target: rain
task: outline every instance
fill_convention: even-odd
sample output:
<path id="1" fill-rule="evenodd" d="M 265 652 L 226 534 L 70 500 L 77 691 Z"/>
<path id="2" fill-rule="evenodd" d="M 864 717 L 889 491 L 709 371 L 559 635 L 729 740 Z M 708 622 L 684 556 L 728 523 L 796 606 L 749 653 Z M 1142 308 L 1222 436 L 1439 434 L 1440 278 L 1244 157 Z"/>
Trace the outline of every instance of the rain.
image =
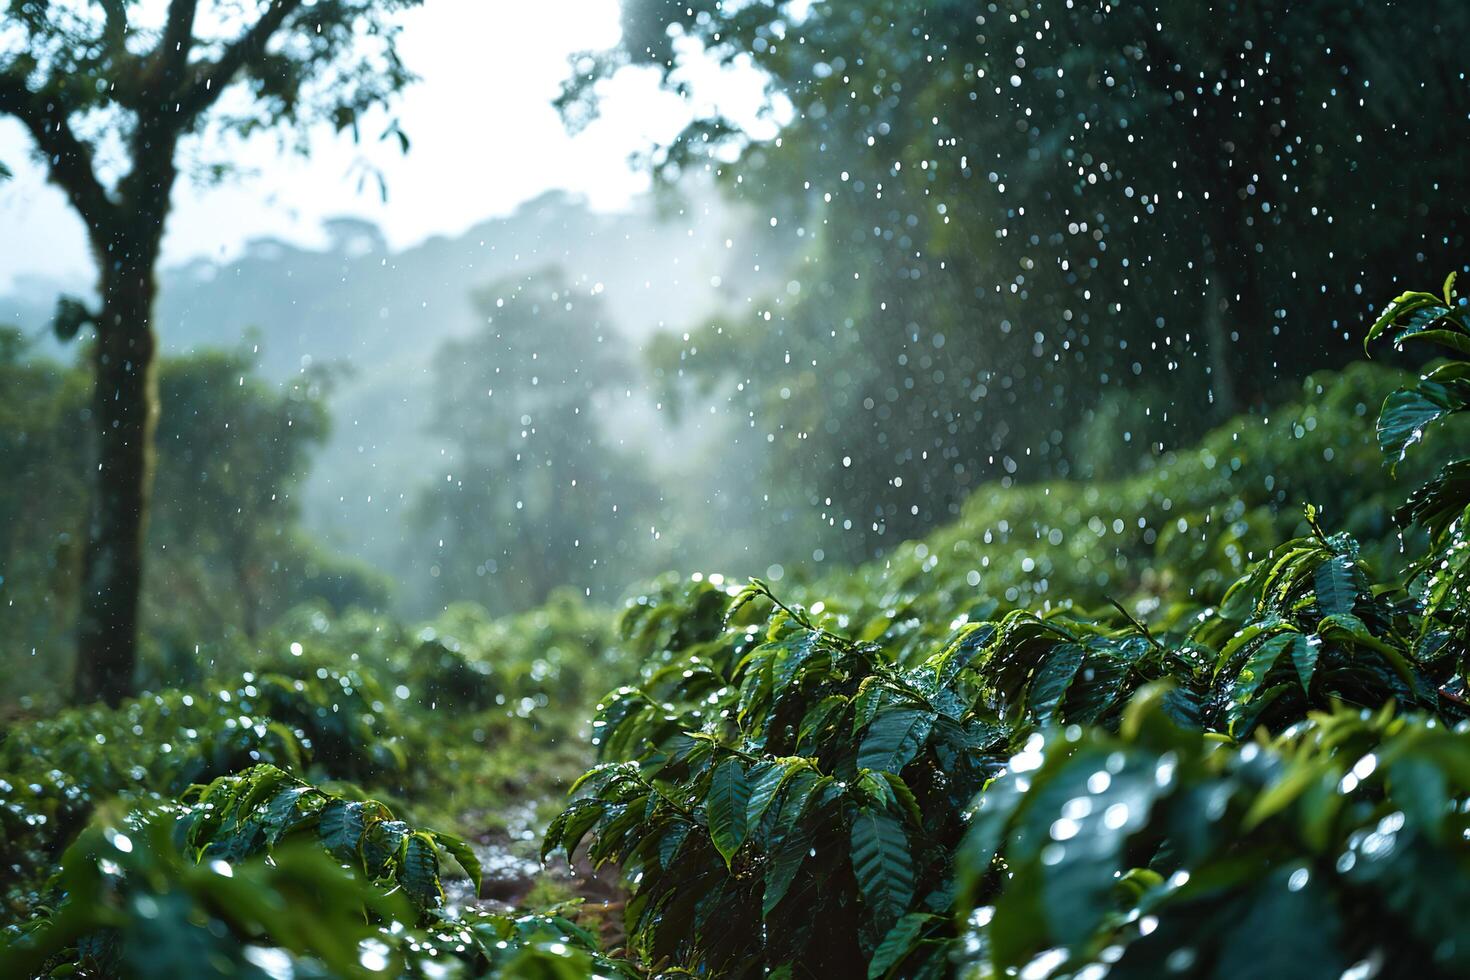
<path id="1" fill-rule="evenodd" d="M 1465 3 L 1058 0 L 554 0 L 522 6 L 425 0 L 12 0 L 0 26 L 0 975 L 142 977 L 1075 978 L 1121 975 L 1363 978 L 1464 975 L 1470 871 L 1470 315 L 1470 94 Z"/>

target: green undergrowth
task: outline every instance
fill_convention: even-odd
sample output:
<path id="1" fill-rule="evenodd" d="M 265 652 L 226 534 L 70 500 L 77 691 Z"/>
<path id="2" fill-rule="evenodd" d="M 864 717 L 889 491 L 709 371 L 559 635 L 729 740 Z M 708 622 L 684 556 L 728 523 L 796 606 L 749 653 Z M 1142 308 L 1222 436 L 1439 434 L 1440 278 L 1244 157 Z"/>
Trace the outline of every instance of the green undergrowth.
<path id="1" fill-rule="evenodd" d="M 1470 896 L 1470 743 L 1465 598 L 1470 579 L 1465 463 L 1408 451 L 1470 403 L 1470 363 L 1456 360 L 1375 399 L 1373 368 L 1307 383 L 1323 400 L 1216 431 L 1200 448 L 1114 486 L 1059 486 L 978 496 L 960 524 L 853 573 L 775 588 L 759 580 L 733 594 L 708 581 L 646 593 L 624 614 L 624 638 L 647 656 L 640 681 L 617 689 L 600 703 L 593 739 L 602 759 L 548 830 L 544 846 L 619 868 L 630 891 L 625 917 L 630 952 L 659 975 L 756 977 L 1125 976 L 1461 976 L 1467 943 L 1454 911 Z M 1448 281 L 1442 294 L 1408 294 L 1391 304 L 1376 329 L 1470 353 L 1470 314 Z"/>
<path id="2" fill-rule="evenodd" d="M 1458 918 L 1470 891 L 1470 691 L 1466 688 L 1467 464 L 1417 444 L 1454 445 L 1446 429 L 1470 403 L 1470 364 L 1455 359 L 1418 378 L 1366 363 L 1306 380 L 1299 401 L 1240 419 L 1118 481 L 979 489 L 957 522 L 859 568 L 738 588 L 716 575 L 662 578 L 636 593 L 619 617 L 566 596 L 526 615 L 493 620 L 466 606 L 412 629 L 377 616 L 297 610 L 254 647 L 215 651 L 218 682 L 184 691 L 161 684 L 131 702 L 9 723 L 0 746 L 0 860 L 6 870 L 6 975 L 161 975 L 188 961 L 220 975 L 927 977 L 1456 975 L 1467 954 Z M 627 899 L 609 951 L 563 885 L 546 880 L 533 893 L 558 905 L 522 913 L 454 902 L 445 882 L 480 878 L 474 835 L 505 829 L 516 809 L 548 820 L 542 848 L 620 879 Z M 1374 330 L 1470 353 L 1466 308 L 1449 283 L 1442 293 L 1401 296 Z"/>
<path id="3" fill-rule="evenodd" d="M 1041 611 L 1061 605 L 1096 611 L 1118 601 L 1152 622 L 1172 623 L 1215 602 L 1248 567 L 1282 541 L 1309 533 L 1302 506 L 1313 502 L 1325 522 L 1359 541 L 1361 555 L 1373 568 L 1388 569 L 1403 564 L 1401 554 L 1421 542 L 1416 528 L 1401 529 L 1392 519 L 1407 490 L 1432 474 L 1432 461 L 1411 456 L 1395 476 L 1383 465 L 1372 422 L 1388 393 L 1413 378 L 1404 372 L 1366 362 L 1306 379 L 1299 399 L 1262 415 L 1244 415 L 1209 434 L 1197 448 L 1158 456 L 1146 470 L 1121 480 L 980 488 L 969 498 L 958 521 L 856 569 L 780 585 L 794 600 L 821 607 L 849 635 L 893 643 L 923 623 L 923 640 L 936 640 L 956 614 L 982 619 L 1013 607 Z"/>
<path id="4" fill-rule="evenodd" d="M 334 618 L 311 608 L 291 613 L 254 649 L 221 650 L 216 670 L 235 679 L 181 690 L 163 687 L 118 705 L 69 709 L 49 718 L 11 721 L 0 740 L 0 867 L 4 867 L 4 919 L 56 958 L 58 943 L 79 937 L 77 922 L 123 937 L 141 927 L 131 906 L 123 926 L 105 909 L 82 913 L 78 906 L 133 895 L 129 860 L 144 873 L 162 912 L 195 909 L 151 941 L 149 956 L 187 956 L 195 944 L 238 946 L 228 958 L 237 968 L 247 937 L 275 935 L 271 917 L 216 919 L 215 889 L 239 891 L 201 871 L 173 880 L 193 860 L 241 869 L 285 846 L 294 870 L 255 869 L 252 887 L 305 890 L 322 868 L 357 853 L 357 865 L 317 883 L 332 892 L 418 894 L 406 907 L 366 908 L 372 936 L 396 923 L 405 937 L 389 943 L 435 946 L 427 929 L 448 915 L 442 903 L 423 900 L 439 883 L 445 842 L 481 836 L 509 845 L 547 802 L 560 796 L 589 760 L 582 735 L 594 693 L 628 673 L 612 646 L 609 614 L 568 596 L 530 613 L 492 621 L 472 607 L 454 607 L 434 622 L 411 629 L 380 616 L 352 613 Z M 559 927 L 513 919 L 479 922 L 471 948 L 494 947 L 502 930 L 525 930 L 531 945 L 560 943 Z M 75 879 L 95 871 L 95 843 L 116 832 L 139 844 L 138 856 L 107 858 L 128 881 Z M 122 947 L 95 949 L 86 940 L 68 955 L 131 975 L 158 975 Z M 182 824 L 247 799 L 252 806 L 227 818 L 233 830 L 225 842 L 181 834 Z M 309 976 L 317 963 L 340 975 L 342 950 L 292 941 L 278 948 Z M 352 814 L 336 831 L 361 830 L 354 839 L 322 835 L 318 856 L 301 842 L 334 814 Z M 476 858 L 457 843 L 442 877 L 465 881 L 463 864 Z M 404 965 L 413 949 L 374 951 L 357 965 L 383 963 Z M 431 873 L 404 879 L 409 857 L 434 850 Z M 283 824 L 265 819 L 279 801 L 299 797 L 298 812 Z M 181 865 L 160 841 L 183 841 L 190 859 Z M 490 961 L 469 956 L 457 968 L 473 972 Z M 62 927 L 47 926 L 57 909 L 70 909 Z M 402 859 L 381 856 L 395 842 L 403 847 Z M 457 892 L 473 896 L 476 886 L 460 883 Z"/>

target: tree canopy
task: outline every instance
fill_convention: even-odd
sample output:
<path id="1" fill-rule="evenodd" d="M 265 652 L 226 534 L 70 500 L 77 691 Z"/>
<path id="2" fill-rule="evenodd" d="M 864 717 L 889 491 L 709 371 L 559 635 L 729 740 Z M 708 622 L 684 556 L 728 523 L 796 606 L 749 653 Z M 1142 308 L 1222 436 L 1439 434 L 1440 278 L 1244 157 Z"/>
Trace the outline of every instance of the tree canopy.
<path id="1" fill-rule="evenodd" d="M 1348 359 L 1370 297 L 1395 290 L 1399 255 L 1436 267 L 1456 261 L 1466 238 L 1470 181 L 1456 154 L 1470 131 L 1470 94 L 1455 53 L 1470 29 L 1464 4 L 1432 1 L 1414 12 L 1370 2 L 1179 4 L 1033 0 L 982 3 L 731 3 L 636 0 L 625 5 L 621 46 L 580 58 L 561 105 L 574 126 L 595 115 L 600 82 L 625 66 L 649 66 L 707 110 L 652 158 L 665 177 L 709 170 L 759 214 L 775 216 L 807 245 L 786 294 L 664 351 L 663 368 L 727 395 L 774 443 L 769 472 L 795 477 L 788 502 L 835 530 L 823 542 L 829 554 L 869 553 L 947 517 L 977 480 L 1075 474 L 1098 430 L 1057 421 L 1116 415 L 1121 390 L 1144 394 L 1113 434 L 1137 458 L 1190 441 L 1223 416 L 1276 399 L 1278 380 Z M 700 58 L 755 67 L 767 76 L 767 111 L 779 135 L 757 140 L 692 85 L 689 64 Z"/>
<path id="2" fill-rule="evenodd" d="M 242 138 L 266 129 L 297 136 L 296 146 L 304 151 L 307 127 L 322 121 L 356 135 L 366 112 L 385 103 L 412 79 L 397 55 L 395 15 L 420 0 L 248 0 L 244 3 L 171 0 L 165 8 L 133 0 L 13 0 L 0 30 L 0 113 L 17 118 L 30 133 L 38 159 L 83 221 L 98 268 L 97 303 L 61 296 L 53 325 L 58 338 L 68 341 L 86 326 L 95 332 L 92 418 L 97 458 L 84 546 L 76 680 L 77 698 L 115 701 L 132 690 L 137 657 L 139 600 L 143 586 L 143 549 L 152 479 L 151 451 L 157 414 L 153 314 L 162 237 L 180 167 L 181 141 L 209 132 Z M 200 160 L 201 177 L 230 174 L 229 148 L 216 142 L 204 151 L 221 155 Z M 405 150 L 409 142 L 394 122 L 383 133 L 396 136 Z"/>

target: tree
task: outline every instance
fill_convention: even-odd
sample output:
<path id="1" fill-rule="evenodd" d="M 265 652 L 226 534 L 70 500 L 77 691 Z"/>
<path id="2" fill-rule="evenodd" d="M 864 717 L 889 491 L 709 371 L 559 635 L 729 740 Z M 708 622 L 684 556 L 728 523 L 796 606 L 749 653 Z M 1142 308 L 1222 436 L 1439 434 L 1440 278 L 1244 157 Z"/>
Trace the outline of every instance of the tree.
<path id="1" fill-rule="evenodd" d="M 79 543 L 77 533 L 84 517 L 84 485 L 88 459 L 84 439 L 88 386 L 81 372 L 35 355 L 32 343 L 18 329 L 0 326 L 0 460 L 4 460 L 4 478 L 0 480 L 0 608 L 0 669 L 7 677 L 24 679 L 13 688 L 28 695 L 55 689 L 61 680 L 61 668 L 50 654 L 55 637 L 63 635 L 75 609 Z"/>
<path id="2" fill-rule="evenodd" d="M 1075 475 L 1084 449 L 1130 459 L 1191 440 L 1231 411 L 1269 404 L 1280 380 L 1348 359 L 1356 350 L 1346 310 L 1393 291 L 1402 254 L 1435 267 L 1463 260 L 1470 185 L 1461 149 L 1470 133 L 1470 98 L 1459 49 L 1470 30 L 1470 6 L 1449 0 L 1417 4 L 1412 14 L 1369 0 L 1108 3 L 1103 0 L 768 2 L 629 0 L 619 49 L 579 59 L 562 104 L 573 126 L 594 113 L 599 82 L 626 65 L 648 66 L 683 91 L 690 52 L 735 66 L 751 63 L 769 77 L 771 137 L 746 131 L 713 106 L 652 158 L 669 178 L 693 171 L 718 172 L 726 187 L 810 243 L 791 276 L 796 287 L 747 316 L 695 334 L 662 363 L 718 382 L 770 443 L 768 485 L 827 526 L 826 553 L 870 553 L 951 517 L 976 480 Z M 1088 421 L 1111 394 L 1150 412 L 1102 448 L 1081 445 Z"/>
<path id="3" fill-rule="evenodd" d="M 316 366 L 279 385 L 260 379 L 256 355 L 246 346 L 234 351 L 208 351 L 161 359 L 157 368 L 160 411 L 146 551 L 151 557 L 140 607 L 147 641 L 137 674 L 146 682 L 182 683 L 205 669 L 198 650 L 227 648 L 235 637 L 253 640 L 260 629 L 290 608 L 307 602 L 333 608 L 380 607 L 386 602 L 387 579 L 369 568 L 334 553 L 309 536 L 301 526 L 299 492 L 311 458 L 331 428 L 325 402 L 334 373 Z M 59 698 L 68 662 L 54 653 L 68 634 L 78 603 L 82 554 L 77 534 L 86 512 L 86 476 L 96 465 L 86 434 L 91 379 L 84 351 L 66 364 L 49 359 L 15 329 L 0 327 L 0 457 L 7 464 L 0 495 L 0 670 L 10 677 L 9 691 L 49 703 Z"/>
<path id="4" fill-rule="evenodd" d="M 14 0 L 0 27 L 0 112 L 17 118 L 31 134 L 38 157 L 85 224 L 99 272 L 96 307 L 65 297 L 58 305 L 55 330 L 65 340 L 89 325 L 95 334 L 91 429 L 97 444 L 83 562 L 82 604 L 77 633 L 76 698 L 116 701 L 131 691 L 136 657 L 142 550 L 151 481 L 151 446 L 156 416 L 156 340 L 151 320 L 156 290 L 155 271 L 175 183 L 181 142 L 210 132 L 243 136 L 260 130 L 295 131 L 304 149 L 306 128 L 321 120 L 355 135 L 364 112 L 387 103 L 412 79 L 397 55 L 394 15 L 421 0 L 248 0 L 238 3 L 171 0 L 159 21 L 150 18 L 157 5 L 135 0 Z"/>
<path id="5" fill-rule="evenodd" d="M 636 523 L 643 504 L 657 497 L 638 462 L 607 427 L 613 396 L 624 393 L 631 371 L 596 293 L 571 288 L 554 268 L 526 280 L 499 282 L 477 293 L 473 301 L 484 323 L 473 335 L 444 343 L 433 360 L 434 392 L 430 432 L 450 444 L 447 473 L 424 489 L 417 505 L 423 540 L 437 542 L 429 574 L 457 596 L 473 595 L 495 611 L 515 611 L 543 603 L 556 587 L 622 588 L 648 527 Z"/>
<path id="6" fill-rule="evenodd" d="M 192 648 L 201 630 L 219 639 L 237 630 L 252 642 L 270 620 L 292 605 L 315 599 L 338 606 L 350 603 L 381 604 L 377 581 L 314 543 L 301 530 L 298 492 L 314 453 L 331 431 L 326 403 L 334 372 L 315 365 L 279 386 L 258 377 L 258 355 L 245 348 L 236 351 L 209 351 L 161 361 L 159 372 L 161 419 L 156 433 L 158 465 L 148 537 L 151 552 L 161 557 L 150 573 L 145 604 L 149 624 L 166 625 Z M 188 607 L 187 611 L 161 608 L 169 598 Z"/>

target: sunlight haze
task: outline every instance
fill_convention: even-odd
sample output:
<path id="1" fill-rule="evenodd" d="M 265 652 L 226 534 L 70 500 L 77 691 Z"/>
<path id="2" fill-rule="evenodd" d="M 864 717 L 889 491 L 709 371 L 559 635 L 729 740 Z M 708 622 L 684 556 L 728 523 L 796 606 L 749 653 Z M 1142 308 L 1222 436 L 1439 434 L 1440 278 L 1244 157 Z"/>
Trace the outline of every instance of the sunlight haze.
<path id="1" fill-rule="evenodd" d="M 377 222 L 393 246 L 409 245 L 435 234 L 456 233 L 485 218 L 503 214 L 545 190 L 559 188 L 584 196 L 596 210 L 618 209 L 649 187 L 648 175 L 629 166 L 629 156 L 676 134 L 689 116 L 678 97 L 660 89 L 651 74 L 634 72 L 610 81 L 602 118 L 576 136 L 568 135 L 553 105 L 574 53 L 611 46 L 619 35 L 617 0 L 548 0 L 530 5 L 488 0 L 453 0 L 419 7 L 403 17 L 402 56 L 421 80 L 406 91 L 397 109 L 412 150 L 402 155 L 395 141 L 378 141 L 384 116 L 363 125 L 360 145 L 319 126 L 309 158 L 279 155 L 275 136 L 258 136 L 230 154 L 248 173 L 212 188 L 181 181 L 165 239 L 165 265 L 200 256 L 228 258 L 248 239 L 268 235 L 315 245 L 324 240 L 319 222 L 330 215 L 351 214 Z M 17 172 L 14 180 L 0 185 L 0 290 L 19 276 L 39 274 L 89 285 L 93 273 L 79 220 L 33 160 L 30 140 L 15 120 L 0 117 L 0 158 Z M 361 180 L 364 160 L 383 170 L 390 196 L 384 203 L 375 179 Z"/>

